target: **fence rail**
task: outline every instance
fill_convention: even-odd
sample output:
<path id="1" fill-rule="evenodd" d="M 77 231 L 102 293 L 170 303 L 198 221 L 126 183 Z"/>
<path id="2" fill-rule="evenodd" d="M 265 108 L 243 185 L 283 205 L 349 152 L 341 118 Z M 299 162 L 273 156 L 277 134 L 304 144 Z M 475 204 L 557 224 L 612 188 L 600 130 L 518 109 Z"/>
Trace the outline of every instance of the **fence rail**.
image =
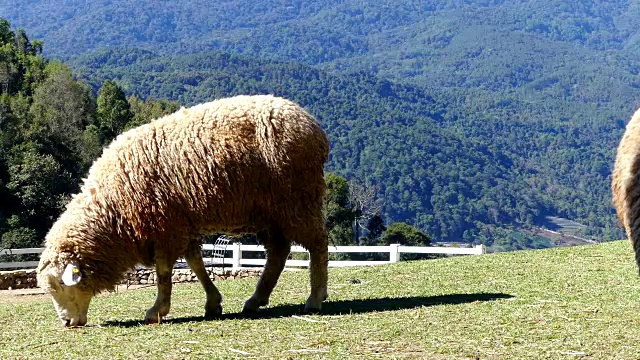
<path id="1" fill-rule="evenodd" d="M 375 265 L 399 262 L 401 254 L 437 254 L 460 255 L 480 255 L 486 253 L 485 245 L 479 245 L 469 248 L 445 247 L 421 247 L 405 246 L 397 244 L 392 244 L 388 246 L 329 246 L 328 251 L 332 253 L 389 253 L 389 260 L 365 261 L 338 260 L 329 262 L 329 267 L 341 267 Z M 265 264 L 266 259 L 251 259 L 242 257 L 242 252 L 265 252 L 264 247 L 260 245 L 243 245 L 238 242 L 224 246 L 211 244 L 202 244 L 203 251 L 227 251 L 232 253 L 232 257 L 205 257 L 203 261 L 213 264 L 224 264 L 231 265 L 234 269 L 247 265 L 253 266 Z M 39 261 L 24 261 L 20 262 L 0 262 L 0 269 L 27 269 L 37 267 Z M 45 248 L 25 248 L 23 249 L 6 249 L 0 251 L 0 255 L 10 255 L 41 254 Z M 293 267 L 305 267 L 309 266 L 309 260 L 290 260 L 286 261 L 286 266 Z M 307 250 L 300 246 L 292 246 L 291 253 L 307 253 Z M 184 262 L 183 258 L 178 262 Z"/>
<path id="2" fill-rule="evenodd" d="M 0 269 L 25 269 L 34 268 L 38 266 L 39 261 L 22 261 L 20 262 L 0 262 Z M 8 249 L 0 250 L 0 256 L 7 255 L 13 255 L 36 254 L 41 254 L 44 250 L 44 248 L 23 248 L 19 249 Z"/>

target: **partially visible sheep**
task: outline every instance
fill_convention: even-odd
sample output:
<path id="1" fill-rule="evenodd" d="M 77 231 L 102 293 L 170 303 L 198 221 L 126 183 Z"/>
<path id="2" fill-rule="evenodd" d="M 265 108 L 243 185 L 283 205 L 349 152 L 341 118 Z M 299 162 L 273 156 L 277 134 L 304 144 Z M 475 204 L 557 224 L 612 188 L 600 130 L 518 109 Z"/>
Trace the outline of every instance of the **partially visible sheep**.
<path id="1" fill-rule="evenodd" d="M 59 318 L 68 326 L 85 325 L 90 301 L 95 293 L 112 288 L 122 277 L 124 272 L 139 263 L 156 267 L 158 294 L 154 305 L 146 312 L 146 323 L 159 322 L 170 310 L 172 266 L 178 258 L 184 256 L 206 291 L 205 316 L 220 315 L 222 296 L 205 272 L 199 240 L 203 234 L 216 232 L 235 233 L 255 233 L 267 251 L 267 261 L 254 293 L 245 303 L 243 311 L 254 311 L 267 303 L 283 269 L 293 242 L 309 249 L 311 292 L 304 311 L 318 311 L 327 295 L 328 244 L 321 209 L 326 187 L 323 176 L 323 167 L 328 158 L 329 144 L 326 135 L 312 116 L 290 100 L 266 96 L 240 96 L 219 100 L 185 109 L 124 133 L 115 140 L 92 166 L 79 194 L 74 197 L 47 235 L 46 246 L 37 271 L 39 286 L 52 295 Z"/>
<path id="2" fill-rule="evenodd" d="M 613 202 L 620 220 L 626 231 L 627 236 L 633 247 L 635 254 L 636 263 L 640 266 L 640 109 L 635 112 L 629 123 L 618 147 L 612 178 L 612 188 Z"/>

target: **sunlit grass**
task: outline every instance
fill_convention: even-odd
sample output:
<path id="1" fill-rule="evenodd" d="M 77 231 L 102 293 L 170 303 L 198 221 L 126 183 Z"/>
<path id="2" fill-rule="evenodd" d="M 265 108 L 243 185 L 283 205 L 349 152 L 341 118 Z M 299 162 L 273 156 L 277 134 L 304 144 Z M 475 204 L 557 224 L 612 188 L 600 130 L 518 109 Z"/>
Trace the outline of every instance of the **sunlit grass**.
<path id="1" fill-rule="evenodd" d="M 594 246 L 496 254 L 401 263 L 383 266 L 330 270 L 330 297 L 321 315 L 301 316 L 301 310 L 309 290 L 307 271 L 285 272 L 273 295 L 270 309 L 253 319 L 238 316 L 244 300 L 252 294 L 256 279 L 230 280 L 217 283 L 224 297 L 224 317 L 219 320 L 202 320 L 204 294 L 198 284 L 175 284 L 171 319 L 162 325 L 148 326 L 139 324 L 154 299 L 155 287 L 102 295 L 92 301 L 88 327 L 68 330 L 61 327 L 49 300 L 40 297 L 0 304 L 0 359 L 149 358 L 300 358 L 386 358 L 400 357 L 442 359 L 449 358 L 520 359 L 560 358 L 627 359 L 640 358 L 640 283 L 628 242 L 621 241 Z"/>

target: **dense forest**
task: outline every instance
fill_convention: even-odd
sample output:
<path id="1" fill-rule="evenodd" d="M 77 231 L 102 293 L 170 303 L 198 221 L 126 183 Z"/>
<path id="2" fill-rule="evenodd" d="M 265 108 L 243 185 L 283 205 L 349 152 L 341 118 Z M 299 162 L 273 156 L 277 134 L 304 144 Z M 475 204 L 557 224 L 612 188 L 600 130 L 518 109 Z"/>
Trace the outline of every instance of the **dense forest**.
<path id="1" fill-rule="evenodd" d="M 563 81 L 580 82 L 580 75 L 599 76 L 598 71 L 613 77 L 611 85 L 621 84 L 621 77 L 638 75 L 638 65 L 633 62 L 640 51 L 636 27 L 640 6 L 628 1 L 494 0 L 362 1 L 356 0 L 287 1 L 267 3 L 244 0 L 225 0 L 212 7 L 201 1 L 178 2 L 166 1 L 99 0 L 88 3 L 72 0 L 60 4 L 38 0 L 0 3 L 0 14 L 47 43 L 46 54 L 68 58 L 110 46 L 124 46 L 148 50 L 161 55 L 193 53 L 211 50 L 221 50 L 265 59 L 301 62 L 340 72 L 364 71 L 398 80 L 410 80 L 440 87 L 463 88 L 484 88 L 501 91 L 531 85 L 552 93 L 564 87 Z M 598 92 L 603 100 L 610 97 Z"/>
<path id="2" fill-rule="evenodd" d="M 123 130 L 146 122 L 165 113 L 177 110 L 177 104 L 166 101 L 144 101 L 134 97 L 126 99 L 123 91 L 113 82 L 105 81 L 96 96 L 89 85 L 76 80 L 67 66 L 55 61 L 50 61 L 42 56 L 42 41 L 30 41 L 23 30 L 12 31 L 8 21 L 0 18 L 0 248 L 11 248 L 40 246 L 44 236 L 73 194 L 78 191 L 80 181 L 93 161 L 102 151 L 102 147 Z"/>
<path id="3" fill-rule="evenodd" d="M 273 93 L 295 99 L 318 117 L 333 142 L 329 170 L 350 181 L 375 190 L 383 222 L 406 221 L 438 240 L 484 243 L 498 250 L 551 246 L 553 242 L 535 235 L 537 227 L 550 227 L 549 218 L 571 219 L 580 224 L 578 235 L 603 241 L 623 237 L 610 205 L 609 180 L 615 148 L 630 115 L 640 103 L 638 34 L 634 23 L 640 7 L 623 1 L 425 1 L 366 2 L 350 0 L 266 4 L 237 0 L 224 1 L 214 8 L 201 2 L 136 1 L 125 0 L 97 1 L 80 6 L 75 0 L 56 7 L 48 2 L 34 0 L 15 4 L 0 4 L 0 14 L 45 42 L 43 53 L 69 63 L 75 76 L 90 87 L 95 97 L 106 80 L 139 99 L 168 99 L 183 106 L 239 93 Z"/>
<path id="4" fill-rule="evenodd" d="M 449 241 L 480 242 L 492 245 L 495 240 L 508 242 L 503 246 L 545 246 L 544 241 L 517 234 L 515 238 L 509 235 L 513 228 L 528 228 L 539 224 L 548 215 L 577 219 L 587 225 L 584 235 L 615 236 L 617 231 L 611 210 L 607 183 L 614 149 L 624 121 L 609 121 L 590 128 L 581 123 L 567 121 L 565 111 L 542 119 L 531 119 L 546 109 L 521 102 L 516 113 L 513 103 L 500 105 L 505 118 L 496 120 L 493 113 L 484 113 L 471 103 L 446 102 L 447 93 L 384 80 L 366 73 L 335 75 L 300 63 L 276 62 L 216 52 L 165 57 L 142 51 L 112 49 L 73 59 L 74 68 L 89 83 L 97 87 L 106 79 L 113 79 L 128 92 L 151 98 L 170 98 L 184 104 L 192 104 L 224 96 L 243 93 L 272 93 L 294 99 L 315 114 L 329 134 L 332 145 L 331 159 L 328 169 L 348 178 L 376 187 L 386 219 L 407 221 L 425 230 L 437 239 Z"/>
<path id="5" fill-rule="evenodd" d="M 120 133 L 178 109 L 178 103 L 162 100 L 141 100 L 135 96 L 126 97 L 122 89 L 114 82 L 108 80 L 101 82 L 94 92 L 90 85 L 74 78 L 69 67 L 61 63 L 48 60 L 42 56 L 42 41 L 30 41 L 23 30 L 11 31 L 8 21 L 0 19 L 0 133 L 0 248 L 40 247 L 44 236 L 73 194 L 77 192 L 82 178 L 91 164 L 101 153 L 104 146 Z M 403 222 L 391 223 L 387 232 L 372 188 L 353 182 L 332 173 L 327 173 L 328 196 L 325 201 L 324 211 L 331 242 L 335 244 L 361 244 L 396 243 L 422 245 L 431 243 L 430 237 L 418 229 Z"/>

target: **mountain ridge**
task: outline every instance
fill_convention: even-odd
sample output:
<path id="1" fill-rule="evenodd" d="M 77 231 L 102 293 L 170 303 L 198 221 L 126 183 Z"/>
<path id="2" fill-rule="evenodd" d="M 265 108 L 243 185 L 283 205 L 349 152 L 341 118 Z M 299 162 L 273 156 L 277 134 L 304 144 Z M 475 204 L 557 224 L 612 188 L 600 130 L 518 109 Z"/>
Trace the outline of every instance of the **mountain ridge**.
<path id="1" fill-rule="evenodd" d="M 306 107 L 319 118 L 332 140 L 332 159 L 328 169 L 348 178 L 380 185 L 380 197 L 389 220 L 405 220 L 426 229 L 437 238 L 458 241 L 462 238 L 479 241 L 484 235 L 489 242 L 497 236 L 491 231 L 509 236 L 493 227 L 536 225 L 536 218 L 547 215 L 567 215 L 560 211 L 549 196 L 539 196 L 537 187 L 522 181 L 522 172 L 540 173 L 531 164 L 528 171 L 521 163 L 532 161 L 521 157 L 527 152 L 527 143 L 521 143 L 523 150 L 514 153 L 482 132 L 473 134 L 484 126 L 490 131 L 495 123 L 481 123 L 475 120 L 475 126 L 467 126 L 465 119 L 457 118 L 459 109 L 437 100 L 445 95 L 411 85 L 397 84 L 365 73 L 342 75 L 327 73 L 309 66 L 293 62 L 274 62 L 221 52 L 151 58 L 133 62 L 103 66 L 96 63 L 96 57 L 105 63 L 114 63 L 111 59 L 128 59 L 117 49 L 111 49 L 94 55 L 76 59 L 70 64 L 97 89 L 104 79 L 114 79 L 129 93 L 152 98 L 170 98 L 187 105 L 242 93 L 270 93 L 291 98 Z M 519 127 L 523 137 L 537 129 L 528 123 L 503 122 L 517 141 L 518 134 L 513 131 Z M 569 130 L 555 134 L 565 138 Z M 522 194 L 520 201 L 514 194 Z"/>
<path id="2" fill-rule="evenodd" d="M 620 1 L 444 1 L 360 2 L 355 0 L 261 4 L 244 0 L 230 0 L 210 8 L 202 1 L 179 3 L 120 0 L 91 2 L 68 1 L 54 9 L 45 1 L 33 0 L 14 5 L 0 4 L 0 13 L 45 42 L 46 53 L 68 60 L 96 86 L 100 80 L 115 78 L 127 91 L 146 97 L 167 97 L 185 104 L 244 91 L 283 93 L 317 110 L 321 118 L 351 118 L 343 123 L 335 120 L 328 130 L 334 134 L 341 173 L 351 178 L 377 168 L 393 168 L 396 159 L 404 169 L 389 179 L 402 180 L 399 186 L 388 184 L 384 189 L 400 192 L 384 198 L 400 220 L 403 216 L 437 236 L 471 239 L 510 237 L 505 233 L 489 235 L 494 225 L 517 227 L 538 225 L 538 218 L 555 215 L 585 224 L 584 236 L 605 240 L 623 236 L 610 204 L 609 178 L 617 143 L 632 112 L 640 106 L 639 32 L 633 22 L 640 14 L 639 5 Z M 504 191 L 520 191 L 522 196 L 495 194 L 479 202 L 465 203 L 465 186 L 476 195 L 488 180 L 473 184 L 474 176 L 456 174 L 494 161 L 498 164 L 486 172 L 504 183 Z M 429 136 L 437 136 L 435 144 L 480 152 L 477 160 L 456 165 L 454 158 L 468 156 L 432 147 L 426 153 L 420 147 Z M 424 169 L 446 174 L 438 187 L 432 185 Z M 227 61 L 208 59 L 205 50 L 228 54 Z M 484 212 L 482 224 L 476 224 L 470 213 Z M 131 49 L 97 50 L 118 44 Z M 327 98 L 336 102 L 339 112 L 329 108 Z M 389 147 L 394 156 L 383 153 L 379 144 Z M 420 216 L 411 215 L 420 207 L 427 210 Z M 376 125 L 380 135 L 366 133 Z M 427 154 L 433 157 L 433 164 L 422 158 Z M 389 144 L 377 140 L 374 136 L 382 136 Z M 420 101 L 421 95 L 434 101 Z M 423 169 L 410 170 L 419 163 Z M 454 223 L 463 223 L 461 232 Z M 366 105 L 358 114 L 359 103 Z M 451 194 L 462 194 L 462 200 Z"/>

